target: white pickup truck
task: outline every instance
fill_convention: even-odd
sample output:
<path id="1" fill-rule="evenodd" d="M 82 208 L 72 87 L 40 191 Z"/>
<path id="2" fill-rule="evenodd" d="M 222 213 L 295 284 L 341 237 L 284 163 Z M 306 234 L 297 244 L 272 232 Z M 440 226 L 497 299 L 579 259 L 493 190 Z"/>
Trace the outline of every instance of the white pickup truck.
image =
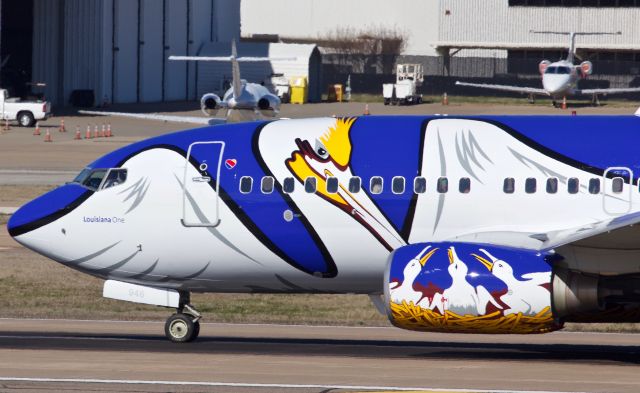
<path id="1" fill-rule="evenodd" d="M 0 89 L 0 113 L 3 121 L 8 120 L 10 121 L 17 120 L 20 126 L 27 127 L 33 126 L 37 120 L 45 120 L 49 118 L 51 114 L 51 104 L 46 101 L 22 101 L 17 98 L 10 98 L 6 89 Z"/>

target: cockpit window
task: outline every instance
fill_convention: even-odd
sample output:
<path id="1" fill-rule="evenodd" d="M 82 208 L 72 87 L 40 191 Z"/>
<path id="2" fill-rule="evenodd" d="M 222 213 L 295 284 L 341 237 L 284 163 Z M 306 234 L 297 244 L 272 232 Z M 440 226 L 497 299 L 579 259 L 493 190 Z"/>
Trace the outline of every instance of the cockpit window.
<path id="1" fill-rule="evenodd" d="M 116 186 L 122 184 L 126 181 L 127 175 L 127 169 L 110 169 L 101 189 L 105 189 Z"/>
<path id="2" fill-rule="evenodd" d="M 107 169 L 96 169 L 91 172 L 85 179 L 81 184 L 86 187 L 92 190 L 97 191 L 101 184 L 104 178 L 107 173 Z"/>
<path id="3" fill-rule="evenodd" d="M 97 169 L 85 168 L 74 180 L 73 182 L 81 185 L 91 190 L 95 191 L 112 187 L 124 183 L 127 177 L 127 170 L 118 168 L 106 169 Z"/>
<path id="4" fill-rule="evenodd" d="M 88 177 L 91 173 L 92 171 L 93 170 L 89 168 L 85 168 L 79 173 L 73 181 L 73 183 L 77 183 L 82 184 Z"/>
<path id="5" fill-rule="evenodd" d="M 546 74 L 569 74 L 571 73 L 571 69 L 570 67 L 558 66 L 551 66 L 546 68 L 545 73 Z"/>

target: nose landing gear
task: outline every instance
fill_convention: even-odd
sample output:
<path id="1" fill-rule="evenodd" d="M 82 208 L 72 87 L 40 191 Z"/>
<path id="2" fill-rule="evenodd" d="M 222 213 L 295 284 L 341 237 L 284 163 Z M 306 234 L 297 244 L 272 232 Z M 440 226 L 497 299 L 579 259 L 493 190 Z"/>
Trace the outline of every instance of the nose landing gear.
<path id="1" fill-rule="evenodd" d="M 182 343 L 194 341 L 198 337 L 200 330 L 200 324 L 201 314 L 189 304 L 190 298 L 188 293 L 180 293 L 180 306 L 175 314 L 171 315 L 167 320 L 165 324 L 165 334 L 167 338 L 176 343 Z"/>

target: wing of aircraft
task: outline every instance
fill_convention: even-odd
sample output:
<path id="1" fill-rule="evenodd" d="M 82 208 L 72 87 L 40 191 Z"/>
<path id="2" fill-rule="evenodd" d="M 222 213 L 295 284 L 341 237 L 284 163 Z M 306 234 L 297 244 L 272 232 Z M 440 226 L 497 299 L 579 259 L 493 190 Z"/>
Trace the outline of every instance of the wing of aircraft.
<path id="1" fill-rule="evenodd" d="M 616 94 L 631 93 L 635 93 L 640 92 L 640 87 L 636 88 L 618 88 L 596 89 L 590 89 L 576 90 L 576 94 L 583 94 L 587 95 L 594 94 Z"/>
<path id="2" fill-rule="evenodd" d="M 96 116 L 111 116 L 131 118 L 147 120 L 155 120 L 169 122 L 185 123 L 194 124 L 211 125 L 222 124 L 226 122 L 226 119 L 222 118 L 215 118 L 193 117 L 185 116 L 165 115 L 154 113 L 148 114 L 134 113 L 118 112 L 96 111 L 79 110 L 80 114 Z"/>
<path id="3" fill-rule="evenodd" d="M 456 81 L 456 85 L 461 86 L 475 87 L 480 88 L 496 90 L 512 92 L 528 94 L 541 95 L 549 95 L 547 91 L 543 89 L 539 88 L 524 87 L 518 86 L 499 85 L 493 84 L 479 84 Z"/>

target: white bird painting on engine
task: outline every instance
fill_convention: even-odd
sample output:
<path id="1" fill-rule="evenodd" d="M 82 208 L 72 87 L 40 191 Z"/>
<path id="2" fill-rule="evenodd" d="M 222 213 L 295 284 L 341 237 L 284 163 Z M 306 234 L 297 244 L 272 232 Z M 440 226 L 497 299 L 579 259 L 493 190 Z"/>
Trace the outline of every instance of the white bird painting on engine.
<path id="1" fill-rule="evenodd" d="M 485 314 L 488 303 L 492 304 L 499 309 L 503 309 L 488 291 L 488 290 L 481 285 L 475 287 L 467 281 L 468 267 L 458 256 L 453 246 L 448 249 L 449 263 L 448 271 L 452 279 L 452 284 L 441 293 L 436 293 L 428 309 L 435 310 L 444 315 L 445 311 L 450 311 L 460 315 L 469 315 L 476 316 Z"/>
<path id="2" fill-rule="evenodd" d="M 437 248 L 429 250 L 432 246 L 428 245 L 406 265 L 403 271 L 403 279 L 401 283 L 395 283 L 395 287 L 390 288 L 390 293 L 391 301 L 399 304 L 404 301 L 408 304 L 412 302 L 417 306 L 423 296 L 422 292 L 417 291 L 412 287 L 415 281 L 424 266 L 429 259 L 437 250 Z"/>
<path id="3" fill-rule="evenodd" d="M 551 272 L 534 272 L 521 275 L 522 280 L 515 277 L 512 266 L 503 260 L 497 258 L 484 249 L 479 249 L 489 260 L 478 255 L 473 254 L 476 259 L 485 265 L 494 276 L 504 282 L 507 286 L 508 290 L 506 294 L 501 296 L 500 300 L 510 308 L 504 310 L 504 315 L 521 313 L 527 316 L 534 316 L 548 306 L 550 297 L 550 291 L 541 285 L 550 283 L 551 277 Z"/>

